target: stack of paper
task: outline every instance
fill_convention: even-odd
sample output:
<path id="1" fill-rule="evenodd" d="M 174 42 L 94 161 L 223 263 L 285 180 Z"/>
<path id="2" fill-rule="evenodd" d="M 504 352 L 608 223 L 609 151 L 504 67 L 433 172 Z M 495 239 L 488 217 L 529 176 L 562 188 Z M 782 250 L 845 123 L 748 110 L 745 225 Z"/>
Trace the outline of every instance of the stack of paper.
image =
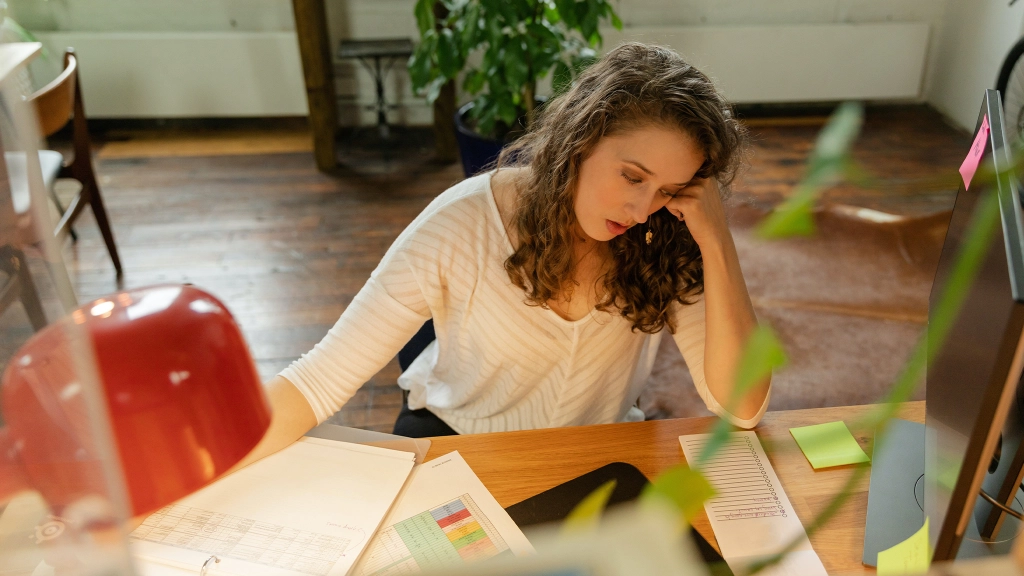
<path id="1" fill-rule="evenodd" d="M 208 574 L 229 574 L 251 576 L 341 576 L 348 573 L 378 528 L 407 480 L 415 462 L 411 453 L 314 438 L 303 438 L 282 451 L 246 467 L 151 515 L 143 524 L 129 535 L 132 553 L 140 561 L 141 573 L 149 575 L 183 573 L 171 570 L 175 567 L 193 575 L 213 555 L 221 561 L 211 565 Z"/>
<path id="2" fill-rule="evenodd" d="M 198 492 L 149 516 L 130 536 L 131 548 L 143 576 L 195 575 L 210 558 L 208 575 L 273 576 L 322 576 L 407 574 L 458 565 L 510 554 L 520 555 L 534 552 L 528 540 L 456 451 L 413 468 L 413 453 L 307 437 L 280 452 L 224 478 Z"/>

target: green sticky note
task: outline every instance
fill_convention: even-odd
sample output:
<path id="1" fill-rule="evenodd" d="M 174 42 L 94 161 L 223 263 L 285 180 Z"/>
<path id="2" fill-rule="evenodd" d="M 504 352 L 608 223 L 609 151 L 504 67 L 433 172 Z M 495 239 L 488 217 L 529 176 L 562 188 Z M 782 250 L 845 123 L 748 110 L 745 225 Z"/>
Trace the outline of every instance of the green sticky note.
<path id="1" fill-rule="evenodd" d="M 929 520 L 925 518 L 923 526 L 913 535 L 904 541 L 878 553 L 877 562 L 877 572 L 878 576 L 924 574 L 929 570 L 931 553 L 929 545 Z"/>
<path id="2" fill-rule="evenodd" d="M 869 462 L 870 458 L 864 452 L 848 429 L 845 423 L 841 421 L 789 429 L 791 433 L 814 469 L 859 463 Z"/>

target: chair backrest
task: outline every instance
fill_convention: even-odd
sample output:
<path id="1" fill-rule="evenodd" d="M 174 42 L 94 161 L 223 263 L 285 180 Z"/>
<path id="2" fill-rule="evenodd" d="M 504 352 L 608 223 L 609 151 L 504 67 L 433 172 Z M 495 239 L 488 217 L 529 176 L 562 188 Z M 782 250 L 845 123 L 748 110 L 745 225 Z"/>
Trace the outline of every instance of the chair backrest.
<path id="1" fill-rule="evenodd" d="M 73 50 L 69 48 L 65 53 L 64 62 L 64 68 L 61 74 L 48 84 L 31 95 L 28 100 L 35 104 L 43 136 L 49 136 L 62 128 L 73 115 L 76 83 L 77 79 L 77 61 Z"/>

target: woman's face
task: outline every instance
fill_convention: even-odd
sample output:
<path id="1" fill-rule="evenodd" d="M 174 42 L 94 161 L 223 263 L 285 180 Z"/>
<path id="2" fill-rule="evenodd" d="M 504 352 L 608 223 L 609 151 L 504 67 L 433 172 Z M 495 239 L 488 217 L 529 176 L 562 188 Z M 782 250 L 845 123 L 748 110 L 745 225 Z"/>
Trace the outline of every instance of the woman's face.
<path id="1" fill-rule="evenodd" d="M 578 223 L 585 235 L 597 241 L 608 241 L 623 233 L 631 226 L 645 222 L 649 216 L 666 205 L 670 199 L 688 185 L 704 162 L 704 154 L 689 135 L 679 130 L 653 125 L 602 138 L 597 144 L 591 155 L 583 161 L 578 181 L 574 207 Z"/>

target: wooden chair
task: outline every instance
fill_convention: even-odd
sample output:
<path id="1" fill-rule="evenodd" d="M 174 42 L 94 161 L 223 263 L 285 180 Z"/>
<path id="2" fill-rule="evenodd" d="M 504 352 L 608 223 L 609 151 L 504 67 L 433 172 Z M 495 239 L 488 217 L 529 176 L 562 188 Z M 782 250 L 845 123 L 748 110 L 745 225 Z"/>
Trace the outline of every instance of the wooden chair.
<path id="1" fill-rule="evenodd" d="M 77 240 L 72 225 L 86 205 L 90 205 L 113 263 L 118 279 L 122 276 L 123 271 L 92 163 L 91 145 L 80 87 L 78 80 L 77 59 L 73 49 L 68 48 L 64 57 L 64 70 L 57 78 L 27 98 L 36 107 L 42 134 L 48 137 L 62 128 L 71 120 L 74 155 L 70 162 L 66 162 L 60 153 L 50 150 L 41 150 L 39 154 L 45 182 L 61 214 L 54 233 L 58 238 L 70 233 L 73 240 Z M 82 188 L 65 209 L 55 194 L 54 183 L 57 178 L 69 178 L 77 180 Z"/>

